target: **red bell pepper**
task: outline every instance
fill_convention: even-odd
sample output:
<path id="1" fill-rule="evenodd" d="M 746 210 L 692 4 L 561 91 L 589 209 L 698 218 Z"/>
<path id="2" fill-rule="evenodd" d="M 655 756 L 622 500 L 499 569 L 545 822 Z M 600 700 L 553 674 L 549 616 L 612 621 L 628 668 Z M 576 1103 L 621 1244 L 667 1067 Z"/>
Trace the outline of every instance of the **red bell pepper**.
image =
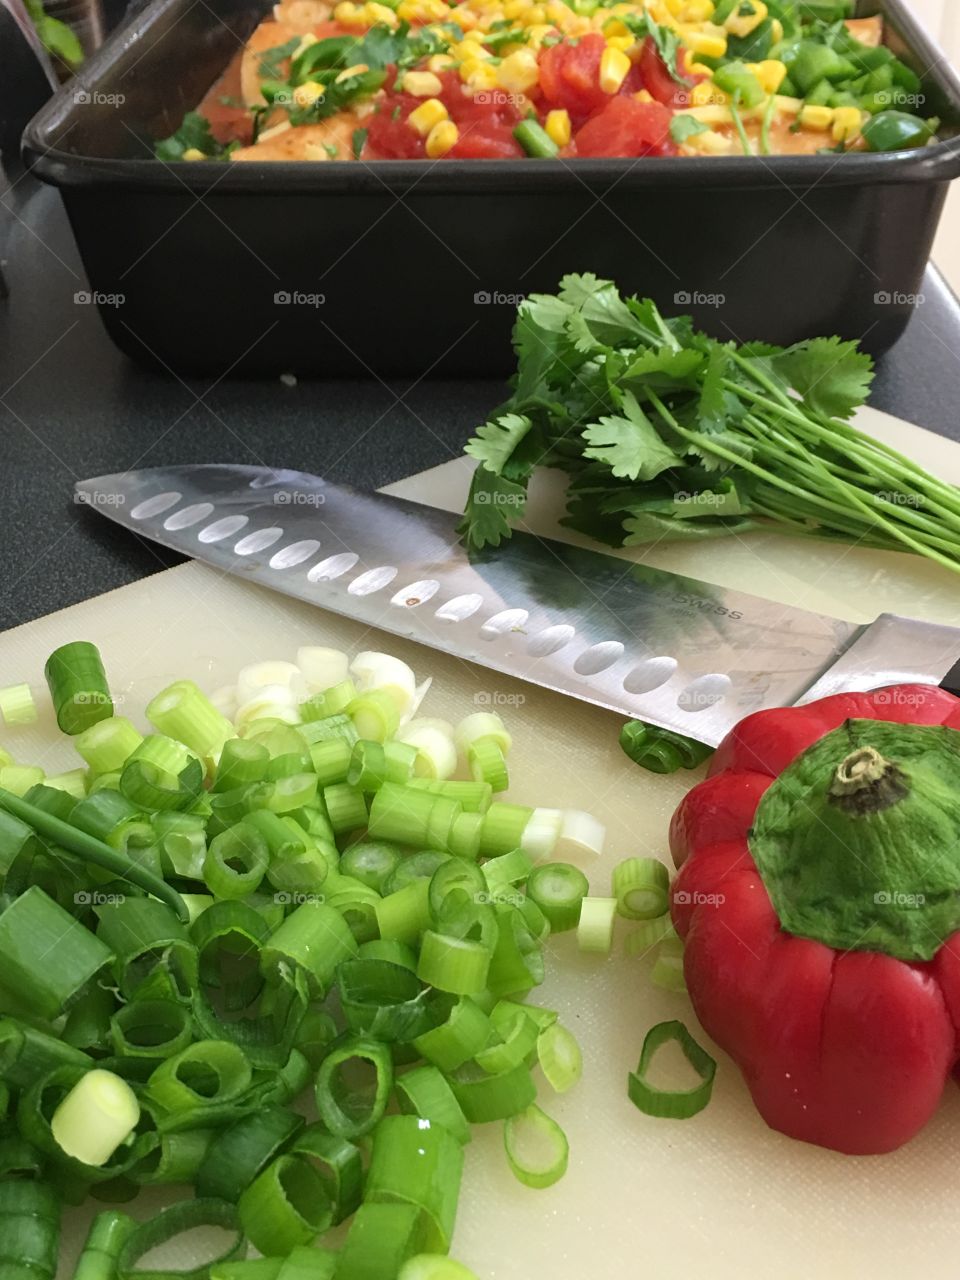
<path id="1" fill-rule="evenodd" d="M 802 707 L 753 713 L 733 729 L 715 753 L 707 780 L 690 790 L 673 817 L 669 839 L 679 873 L 673 888 L 672 920 L 685 945 L 685 980 L 696 1012 L 707 1033 L 739 1064 L 758 1110 L 771 1127 L 793 1137 L 851 1154 L 887 1153 L 910 1139 L 931 1117 L 960 1054 L 960 923 L 953 918 L 952 899 L 960 899 L 960 852 L 942 840 L 927 859 L 926 807 L 914 850 L 900 828 L 892 849 L 878 844 L 878 859 L 893 858 L 905 875 L 937 880 L 937 899 L 926 914 L 898 916 L 882 888 L 867 897 L 848 886 L 876 884 L 871 858 L 833 841 L 833 818 L 859 831 L 863 795 L 870 806 L 884 787 L 881 824 L 898 821 L 896 806 L 911 787 L 895 760 L 872 751 L 881 768 L 869 772 L 870 746 L 846 757 L 831 778 L 820 779 L 809 795 L 797 780 L 838 738 L 825 736 L 859 724 L 861 736 L 926 743 L 930 725 L 960 730 L 960 699 L 929 685 L 903 685 L 866 693 L 838 695 Z M 796 821 L 806 860 L 791 864 L 792 881 L 772 878 L 757 839 L 789 841 L 782 815 Z M 823 866 L 829 878 L 803 890 L 812 900 L 794 903 L 788 896 L 804 875 Z M 960 759 L 960 736 L 940 729 L 933 737 Z M 812 923 L 801 932 L 786 928 L 781 917 L 796 910 Z M 866 920 L 865 929 L 837 947 L 828 938 Z M 835 779 L 841 775 L 867 790 L 845 799 Z M 901 943 L 890 931 L 900 919 L 915 931 Z M 829 860 L 848 887 L 836 890 Z M 928 959 L 904 959 L 914 946 Z M 932 831 L 942 816 L 931 808 Z"/>

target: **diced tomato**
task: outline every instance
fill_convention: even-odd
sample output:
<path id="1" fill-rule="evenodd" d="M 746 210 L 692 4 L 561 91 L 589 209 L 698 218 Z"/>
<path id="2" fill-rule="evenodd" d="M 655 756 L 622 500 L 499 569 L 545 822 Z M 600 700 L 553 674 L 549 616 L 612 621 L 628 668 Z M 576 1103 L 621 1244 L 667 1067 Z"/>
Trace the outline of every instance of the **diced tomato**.
<path id="1" fill-rule="evenodd" d="M 689 105 L 689 91 L 691 86 L 707 78 L 689 73 L 689 64 L 694 60 L 687 50 L 681 50 L 678 55 L 678 63 L 681 73 L 688 82 L 687 86 L 680 84 L 673 78 L 660 54 L 652 37 L 648 36 L 644 43 L 639 64 L 642 80 L 642 86 L 659 102 L 671 107 L 681 107 Z"/>
<path id="2" fill-rule="evenodd" d="M 490 122 L 478 121 L 475 125 L 467 126 L 460 125 L 460 138 L 448 154 L 450 158 L 465 159 L 514 159 L 524 155 L 523 150 L 512 135 L 512 129 L 506 126 L 494 124 Z"/>
<path id="3" fill-rule="evenodd" d="M 581 37 L 576 45 L 561 41 L 542 52 L 540 59 L 540 88 L 547 108 L 562 108 L 567 110 L 575 122 L 584 120 L 610 100 L 600 87 L 599 78 L 600 61 L 607 42 L 600 33 L 592 33 Z"/>
<path id="4" fill-rule="evenodd" d="M 408 122 L 407 118 L 414 107 L 418 104 L 418 100 L 410 95 L 397 94 L 388 96 L 364 122 L 368 130 L 365 156 L 381 159 L 402 159 L 423 158 L 425 154 L 424 139 Z"/>
<path id="5" fill-rule="evenodd" d="M 440 75 L 442 89 L 438 96 L 447 108 L 450 119 L 458 126 L 460 138 L 448 154 L 452 158 L 488 159 L 520 157 L 525 153 L 513 137 L 513 130 L 523 115 L 512 95 L 495 89 L 475 95 L 465 92 L 457 72 L 445 72 Z M 403 92 L 391 91 L 395 78 L 392 68 L 386 82 L 387 94 L 369 120 L 368 156 L 382 158 L 414 158 L 424 156 L 424 140 L 409 123 L 409 114 L 424 101 Z"/>
<path id="6" fill-rule="evenodd" d="M 637 157 L 649 155 L 676 155 L 676 148 L 670 139 L 669 130 L 672 114 L 668 108 L 659 103 L 643 103 L 630 96 L 618 95 L 609 99 L 605 107 L 582 126 L 575 136 L 576 154 L 582 157 Z"/>
<path id="7" fill-rule="evenodd" d="M 215 99 L 203 103 L 202 112 L 210 126 L 211 133 L 218 143 L 225 145 L 233 141 L 240 141 L 245 147 L 253 141 L 253 119 L 245 106 L 226 105 Z"/>

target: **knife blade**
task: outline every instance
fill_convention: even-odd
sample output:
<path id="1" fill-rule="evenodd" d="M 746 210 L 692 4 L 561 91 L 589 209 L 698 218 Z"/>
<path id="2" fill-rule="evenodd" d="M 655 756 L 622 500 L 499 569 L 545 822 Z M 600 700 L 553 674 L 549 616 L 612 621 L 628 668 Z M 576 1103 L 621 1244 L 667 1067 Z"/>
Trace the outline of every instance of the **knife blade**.
<path id="1" fill-rule="evenodd" d="M 96 477 L 76 483 L 76 498 L 135 532 L 218 569 L 495 670 L 715 745 L 742 716 L 754 710 L 806 701 L 831 693 L 910 681 L 939 683 L 960 656 L 960 629 L 887 614 L 862 626 L 522 532 L 497 548 L 469 556 L 457 538 L 455 516 L 431 507 L 330 483 L 308 473 L 251 466 L 210 464 L 163 467 Z"/>

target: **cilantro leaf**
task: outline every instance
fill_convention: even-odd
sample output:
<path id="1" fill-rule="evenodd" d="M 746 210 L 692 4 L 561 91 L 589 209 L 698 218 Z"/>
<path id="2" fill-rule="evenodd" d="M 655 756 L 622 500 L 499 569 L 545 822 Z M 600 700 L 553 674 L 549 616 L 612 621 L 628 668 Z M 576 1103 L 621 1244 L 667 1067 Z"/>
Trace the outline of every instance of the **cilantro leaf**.
<path id="1" fill-rule="evenodd" d="M 526 486 L 495 474 L 482 465 L 477 467 L 472 480 L 464 518 L 457 528 L 470 550 L 478 550 L 488 545 L 498 546 L 503 538 L 510 536 L 510 524 L 524 514 L 526 499 Z"/>
<path id="2" fill-rule="evenodd" d="M 369 132 L 368 128 L 358 128 L 353 131 L 352 138 L 352 152 L 354 160 L 360 160 Z"/>
<path id="3" fill-rule="evenodd" d="M 701 387 L 697 413 L 699 429 L 708 433 L 720 432 L 725 427 L 728 408 L 728 399 L 723 383 L 728 374 L 731 363 L 729 349 L 721 344 L 712 344 L 709 350 L 706 369 Z"/>
<path id="4" fill-rule="evenodd" d="M 758 527 L 758 521 L 749 518 L 690 521 L 678 521 L 671 517 L 650 512 L 640 512 L 622 521 L 626 535 L 623 540 L 623 546 L 643 545 L 663 541 L 692 541 L 747 532 Z"/>
<path id="5" fill-rule="evenodd" d="M 209 159 L 225 159 L 238 144 L 232 143 L 224 146 L 213 137 L 208 120 L 198 112 L 193 111 L 186 114 L 178 130 L 167 138 L 157 141 L 154 145 L 154 151 L 157 158 L 166 163 L 181 161 L 186 151 L 194 149 L 201 151 Z"/>
<path id="6" fill-rule="evenodd" d="M 687 383 L 704 363 L 704 355 L 699 351 L 687 349 L 678 351 L 668 345 L 649 350 L 643 350 L 628 364 L 623 373 L 624 380 L 641 379 L 655 387 Z"/>
<path id="7" fill-rule="evenodd" d="M 282 63 L 293 55 L 300 45 L 301 41 L 301 36 L 295 36 L 284 43 L 267 49 L 256 55 L 257 73 L 261 79 L 277 80 L 282 78 Z"/>
<path id="8" fill-rule="evenodd" d="M 833 337 L 813 339 L 797 344 L 772 360 L 776 370 L 803 399 L 805 405 L 814 412 L 845 419 L 850 417 L 856 407 L 865 402 L 873 376 L 873 362 L 870 356 L 858 350 L 857 343 Z"/>
<path id="9" fill-rule="evenodd" d="M 517 447 L 530 430 L 532 423 L 530 418 L 513 413 L 508 413 L 481 426 L 474 437 L 465 445 L 465 453 L 478 460 L 490 472 L 501 474 Z"/>
<path id="10" fill-rule="evenodd" d="M 669 129 L 672 140 L 679 145 L 685 143 L 689 138 L 710 130 L 709 126 L 691 115 L 684 113 L 678 113 L 673 115 Z"/>
<path id="11" fill-rule="evenodd" d="M 582 433 L 589 446 L 583 452 L 585 457 L 604 462 L 611 468 L 614 476 L 635 480 L 650 480 L 669 468 L 682 465 L 682 460 L 662 439 L 632 393 L 626 392 L 623 399 L 624 415 L 600 418 L 599 422 L 587 426 Z"/>

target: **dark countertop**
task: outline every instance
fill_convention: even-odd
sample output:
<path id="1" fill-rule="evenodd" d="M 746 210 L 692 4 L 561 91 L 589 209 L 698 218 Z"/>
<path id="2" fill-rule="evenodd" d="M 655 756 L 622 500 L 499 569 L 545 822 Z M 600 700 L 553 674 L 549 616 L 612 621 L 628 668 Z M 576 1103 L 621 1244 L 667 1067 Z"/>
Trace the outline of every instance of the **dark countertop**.
<path id="1" fill-rule="evenodd" d="M 179 557 L 139 540 L 71 500 L 74 480 L 107 472 L 177 462 L 248 462 L 320 472 L 329 479 L 372 489 L 456 456 L 471 430 L 504 395 L 501 384 L 481 381 L 408 383 L 304 381 L 289 387 L 276 380 L 255 382 L 232 377 L 216 382 L 184 381 L 135 366 L 111 346 L 94 307 L 73 302 L 86 283 L 58 193 L 23 176 L 5 191 L 0 178 L 0 252 L 10 296 L 0 300 L 0 466 L 6 534 L 0 574 L 0 630 L 136 580 L 178 561 Z M 872 402 L 878 407 L 960 441 L 957 401 L 960 305 L 933 268 L 925 282 L 925 298 L 901 341 L 880 363 Z"/>

